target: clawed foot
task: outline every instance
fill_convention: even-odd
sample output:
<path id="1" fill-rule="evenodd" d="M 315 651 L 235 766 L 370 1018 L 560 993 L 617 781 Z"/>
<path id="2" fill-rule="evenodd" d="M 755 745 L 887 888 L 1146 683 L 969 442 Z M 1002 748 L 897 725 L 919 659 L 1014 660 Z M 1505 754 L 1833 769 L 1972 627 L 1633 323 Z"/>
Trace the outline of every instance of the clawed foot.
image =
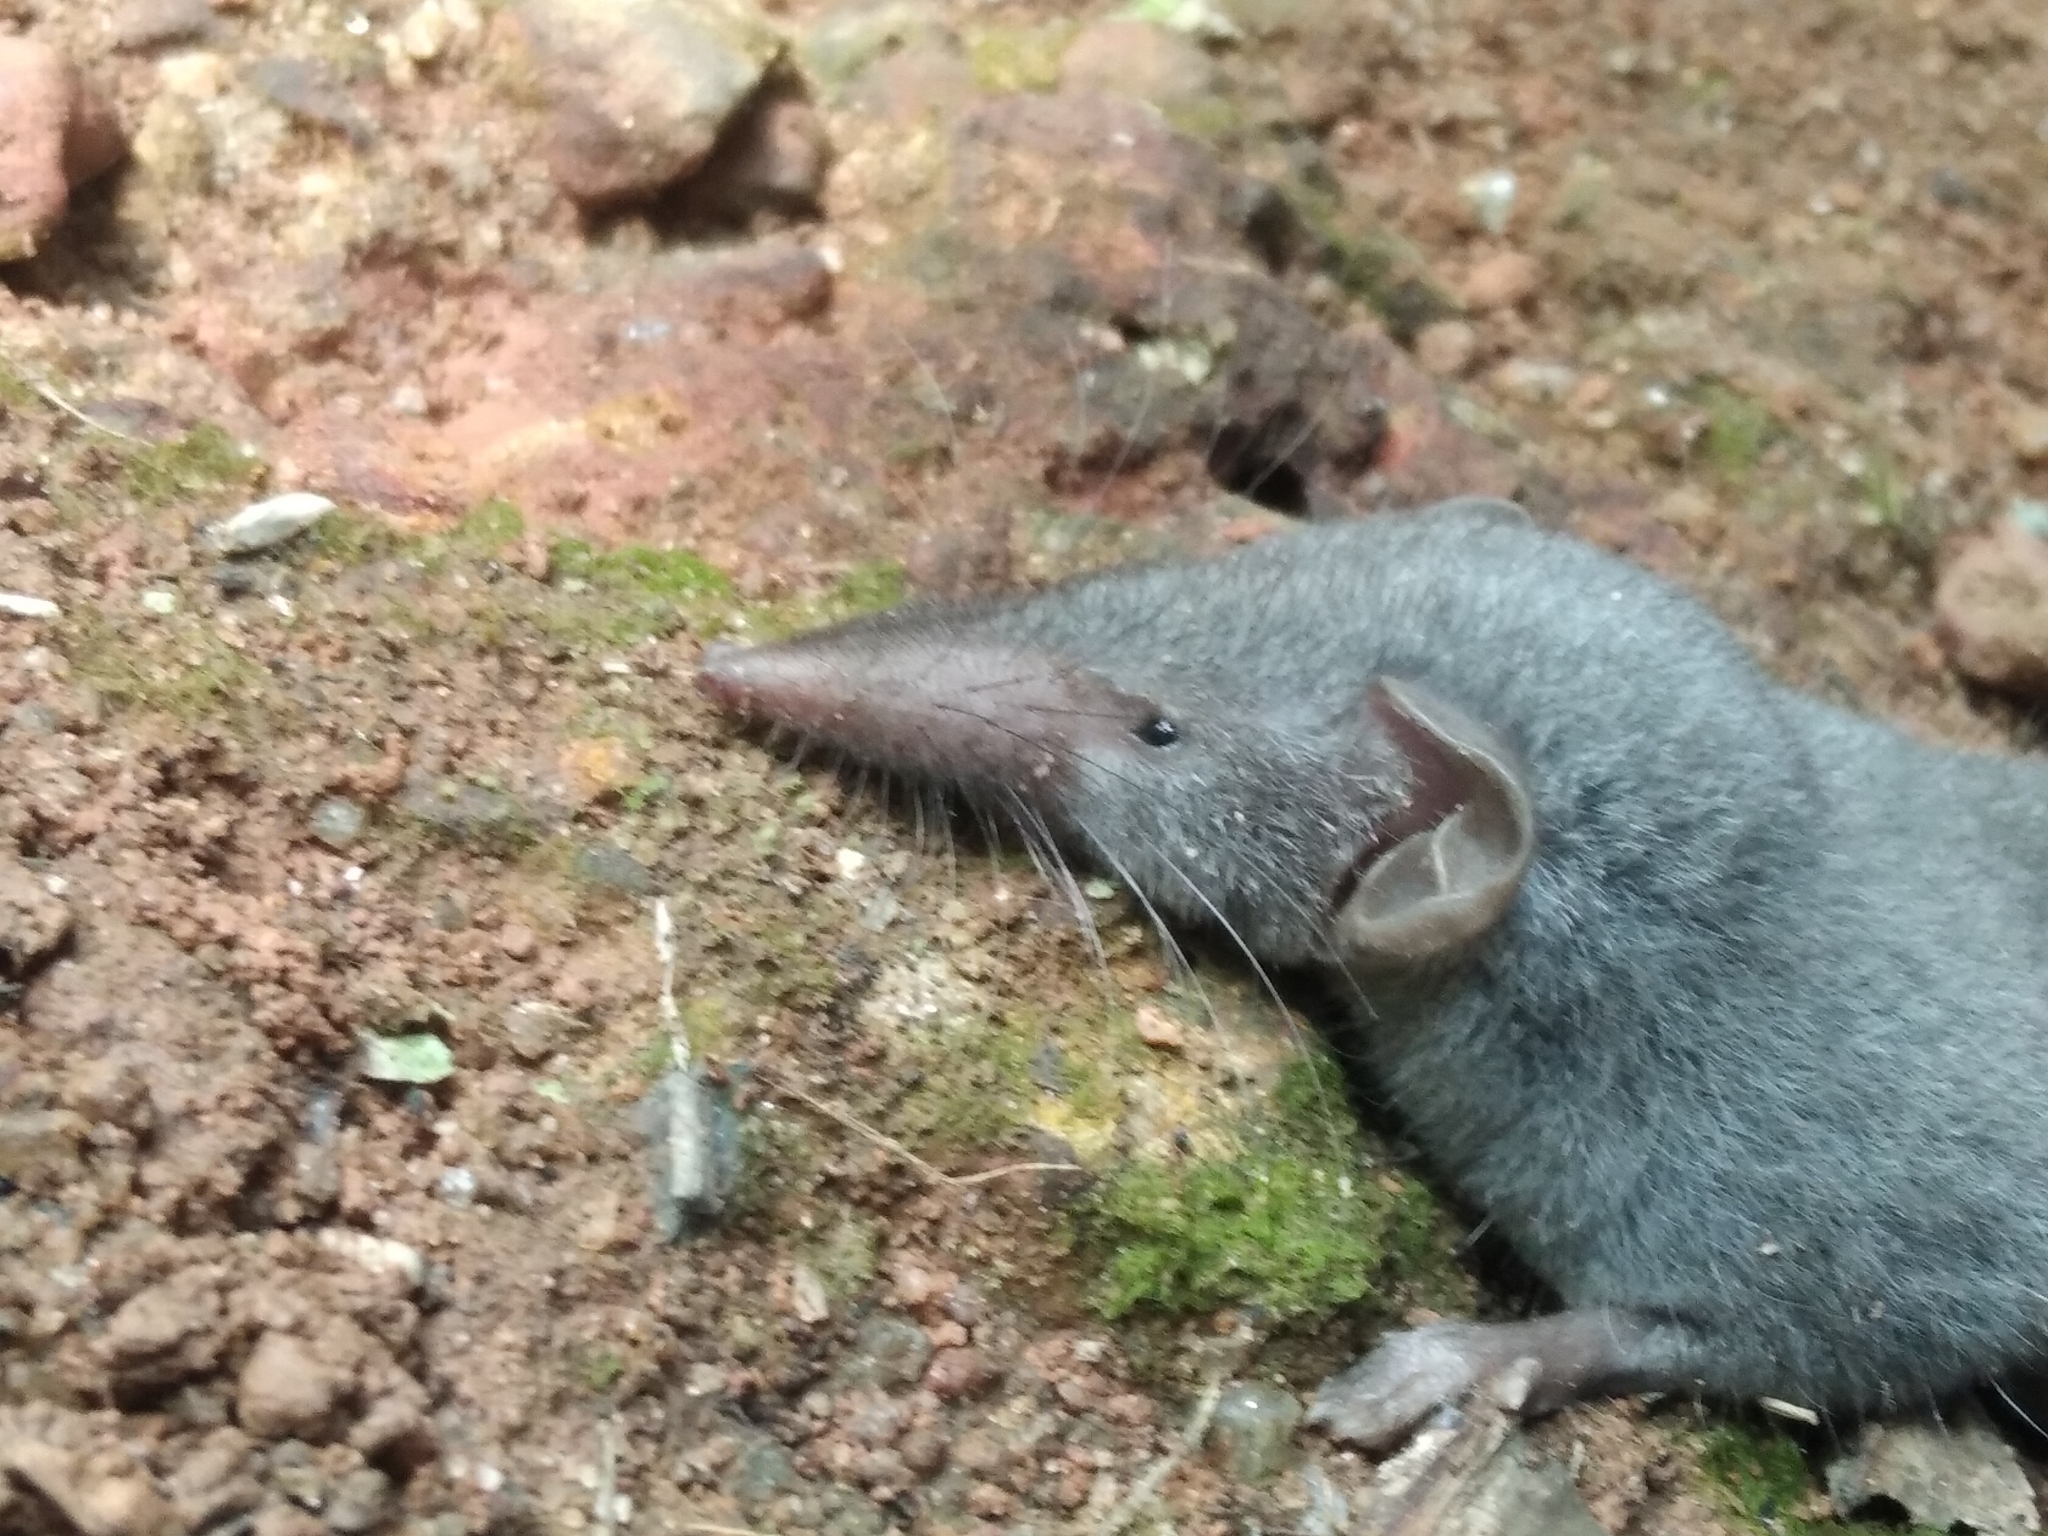
<path id="1" fill-rule="evenodd" d="M 1535 1375 L 1536 1360 L 1502 1359 L 1499 1330 L 1479 1325 L 1445 1322 L 1387 1336 L 1369 1356 L 1323 1383 L 1309 1409 L 1308 1420 L 1334 1438 L 1372 1450 L 1384 1450 L 1400 1442 L 1441 1406 L 1458 1402 L 1481 1384 L 1509 1411 L 1520 1409 Z"/>
<path id="2" fill-rule="evenodd" d="M 1369 1357 L 1323 1384 L 1308 1417 L 1335 1438 L 1373 1449 L 1385 1449 L 1403 1438 L 1439 1407 L 1461 1401 L 1477 1388 L 1508 1412 L 1544 1412 L 1592 1392 L 1664 1390 L 1696 1379 L 1695 1365 L 1707 1347 L 1675 1321 L 1652 1322 L 1623 1308 L 1590 1308 L 1512 1323 L 1441 1322 L 1388 1336 Z"/>

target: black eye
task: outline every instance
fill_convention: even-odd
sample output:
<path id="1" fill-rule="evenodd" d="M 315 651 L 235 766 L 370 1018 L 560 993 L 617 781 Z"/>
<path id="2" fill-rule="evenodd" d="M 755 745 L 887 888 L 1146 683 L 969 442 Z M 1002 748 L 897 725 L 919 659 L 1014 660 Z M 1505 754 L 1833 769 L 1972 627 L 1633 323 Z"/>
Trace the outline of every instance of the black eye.
<path id="1" fill-rule="evenodd" d="M 1176 743 L 1180 737 L 1179 729 L 1169 720 L 1161 716 L 1154 716 L 1135 728 L 1133 733 L 1141 742 L 1154 747 L 1165 747 Z"/>

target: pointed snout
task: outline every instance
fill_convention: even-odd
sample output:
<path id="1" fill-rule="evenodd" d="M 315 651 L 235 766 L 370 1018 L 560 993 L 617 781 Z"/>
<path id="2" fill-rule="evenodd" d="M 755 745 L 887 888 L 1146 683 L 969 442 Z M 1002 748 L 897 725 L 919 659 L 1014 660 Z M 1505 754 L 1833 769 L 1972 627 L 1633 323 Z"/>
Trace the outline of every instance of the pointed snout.
<path id="1" fill-rule="evenodd" d="M 715 642 L 703 652 L 695 679 L 698 690 L 724 708 L 740 712 L 747 712 L 748 684 L 748 658 L 756 653 L 753 649 L 726 642 Z"/>
<path id="2" fill-rule="evenodd" d="M 777 643 L 749 646 L 720 642 L 706 648 L 695 679 L 699 690 L 722 707 L 745 718 L 814 731 L 833 731 L 859 693 L 831 656 L 803 644 Z"/>

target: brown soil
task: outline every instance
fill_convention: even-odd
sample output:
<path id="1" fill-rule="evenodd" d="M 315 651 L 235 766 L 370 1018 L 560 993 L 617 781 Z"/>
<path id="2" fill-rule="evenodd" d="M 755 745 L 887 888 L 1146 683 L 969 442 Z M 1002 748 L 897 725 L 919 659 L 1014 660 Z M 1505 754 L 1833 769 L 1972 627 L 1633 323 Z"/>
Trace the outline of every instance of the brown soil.
<path id="1" fill-rule="evenodd" d="M 61 235 L 0 286 L 0 589 L 54 599 L 61 619 L 1 618 L 0 875 L 0 1528 L 25 1532 L 1100 1529 L 1215 1375 L 1311 1380 L 1414 1298 L 1396 1291 L 1318 1332 L 1229 1313 L 1112 1330 L 1089 1313 L 1052 1178 L 945 1179 L 1127 1138 L 1166 1140 L 1261 1094 L 1290 1047 L 1240 976 L 1215 977 L 1220 1044 L 1110 1056 L 1131 1083 L 1106 1119 L 1008 1099 L 1013 1076 L 947 1078 L 929 1016 L 1083 1058 L 1118 1008 L 1186 999 L 1133 912 L 1105 907 L 1106 963 L 1022 858 L 918 845 L 905 819 L 733 737 L 687 686 L 700 645 L 725 625 L 802 622 L 870 599 L 897 565 L 934 590 L 1010 584 L 1151 547 L 1216 547 L 1338 497 L 1361 508 L 1495 489 L 1695 587 L 1789 678 L 1961 743 L 2031 739 L 2027 721 L 1961 687 L 1930 637 L 1931 582 L 1955 536 L 2048 485 L 2013 428 L 2048 384 L 2048 34 L 2021 0 L 1298 6 L 1255 0 L 1210 92 L 1157 114 L 1092 92 L 1048 96 L 1071 25 L 1056 6 L 904 5 L 898 50 L 820 91 L 839 156 L 818 217 L 708 230 L 670 209 L 583 222 L 554 193 L 497 24 L 404 80 L 375 48 L 412 6 L 214 3 L 203 48 L 147 42 L 171 0 L 0 0 L 4 18 L 88 63 L 138 143 L 138 162 L 78 195 Z M 684 1016 L 741 1108 L 750 1177 L 724 1223 L 674 1246 L 654 1231 L 637 1102 L 665 1062 L 650 900 L 674 911 Z M 1546 1430 L 1613 1532 L 1730 1530 L 1697 1474 L 1693 1410 L 1598 1407 Z M 1197 1456 L 1162 1491 L 1180 1531 L 1315 1528 L 1319 1483 L 1363 1478 L 1357 1458 L 1324 1454 L 1260 1488 Z M 274 554 L 221 562 L 194 531 L 260 494 L 304 485 L 351 510 Z M 444 1038 L 455 1071 L 426 1088 L 367 1081 L 356 1048 L 365 1032 Z M 352 115 L 284 108 L 250 65 L 320 59 Z M 707 593 L 695 565 L 609 563 L 555 537 L 700 555 L 734 590 Z M 1517 180 L 1505 229 L 1489 233 L 1462 187 L 1503 167 Z M 1234 367 L 1178 376 L 1156 348 L 1207 336 Z M 776 19 L 814 35 L 822 13 L 801 0 Z"/>

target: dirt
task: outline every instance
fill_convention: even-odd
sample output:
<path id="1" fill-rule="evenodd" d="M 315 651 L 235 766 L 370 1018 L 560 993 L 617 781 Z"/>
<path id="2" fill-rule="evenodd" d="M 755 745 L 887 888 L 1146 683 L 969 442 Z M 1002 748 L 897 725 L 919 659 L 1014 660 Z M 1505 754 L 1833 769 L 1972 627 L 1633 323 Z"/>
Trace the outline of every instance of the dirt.
<path id="1" fill-rule="evenodd" d="M 1096 936 L 1031 865 L 733 737 L 687 685 L 700 646 L 931 591 L 1009 585 L 1156 548 L 1218 548 L 1311 515 L 1490 489 L 1689 584 L 1792 680 L 1957 743 L 2033 743 L 2032 718 L 1948 670 L 1930 597 L 1960 538 L 2048 484 L 2037 428 L 2048 380 L 2048 34 L 2020 2 L 1244 5 L 1228 45 L 1115 22 L 1059 64 L 1085 20 L 1048 5 L 779 6 L 837 153 L 815 213 L 677 203 L 583 219 L 547 180 L 544 120 L 491 6 L 422 61 L 386 47 L 417 6 L 0 0 L 0 24 L 62 48 L 116 107 L 135 149 L 30 261 L 0 268 L 0 589 L 54 601 L 60 618 L 0 617 L 0 1385 L 0 1529 L 49 1531 L 1110 1530 L 1150 1471 L 1169 1472 L 1131 1529 L 1312 1529 L 1371 1468 L 1329 1448 L 1176 1450 L 1207 1381 L 1307 1386 L 1401 1314 L 1472 1303 L 1445 1215 L 1346 1293 L 1317 1291 L 1296 1316 L 1177 1285 L 1186 1311 L 1103 1316 L 1102 1264 L 1061 1163 L 1238 1156 L 1304 1047 L 1225 957 L 1181 977 L 1122 898 L 1082 893 Z M 1747 1530 L 1703 1445 L 1716 1420 L 1672 1403 L 1574 1409 L 1543 1429 L 1610 1532 Z M 671 1245 L 656 1232 L 639 1102 L 670 1061 L 651 903 L 674 915 L 682 1023 L 741 1127 L 743 1182 L 722 1220 Z M 344 504 L 309 535 L 251 558 L 218 558 L 198 531 L 257 496 L 305 487 Z M 1310 1114 L 1387 1214 L 1418 1198 L 1414 1173 L 1325 1096 Z M 367 1079 L 363 1036 L 440 1039 L 453 1070 L 425 1085 Z M 1512 170 L 1513 208 L 1489 230 L 1474 177 Z M 1109 96 L 1121 66 L 1165 111 Z"/>

